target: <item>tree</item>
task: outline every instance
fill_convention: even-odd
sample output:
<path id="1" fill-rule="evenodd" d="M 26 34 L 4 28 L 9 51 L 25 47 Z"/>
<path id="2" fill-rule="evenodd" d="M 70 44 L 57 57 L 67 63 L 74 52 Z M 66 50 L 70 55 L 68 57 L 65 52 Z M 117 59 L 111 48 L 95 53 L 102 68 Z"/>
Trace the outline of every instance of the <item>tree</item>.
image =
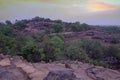
<path id="1" fill-rule="evenodd" d="M 62 23 L 62 20 L 54 20 L 54 22 L 58 23 Z"/>
<path id="2" fill-rule="evenodd" d="M 110 43 L 115 44 L 119 44 L 120 42 L 120 38 L 117 36 L 115 35 L 114 34 L 110 40 Z"/>
<path id="3" fill-rule="evenodd" d="M 120 27 L 112 26 L 110 27 L 104 27 L 103 30 L 108 33 L 111 34 L 119 34 L 120 32 Z"/>
<path id="4" fill-rule="evenodd" d="M 64 48 L 64 42 L 60 37 L 56 36 L 54 36 L 50 38 L 49 36 L 45 35 L 43 39 L 42 46 L 43 47 L 46 58 L 46 61 L 52 60 L 53 61 L 59 59 L 60 56 L 62 52 L 63 46 Z"/>
<path id="5" fill-rule="evenodd" d="M 34 42 L 35 41 L 28 41 L 24 47 L 22 49 L 23 54 L 21 54 L 24 58 L 31 62 L 37 62 L 44 59 L 45 57 L 44 52 L 43 54 L 43 49 L 38 47 Z"/>
<path id="6" fill-rule="evenodd" d="M 65 48 L 65 51 L 64 55 L 65 55 L 67 59 L 74 60 L 78 60 L 84 62 L 88 62 L 90 60 L 88 56 L 79 46 L 79 42 L 74 42 L 72 43 Z M 76 45 L 76 43 L 77 43 L 77 44 Z"/>
<path id="7" fill-rule="evenodd" d="M 91 29 L 88 24 L 83 23 L 83 24 L 76 23 L 72 23 L 70 26 L 72 31 L 75 32 L 83 31 Z"/>
<path id="8" fill-rule="evenodd" d="M 8 20 L 5 22 L 8 26 L 12 26 L 12 22 Z"/>
<path id="9" fill-rule="evenodd" d="M 4 27 L 0 27 L 0 34 L 6 35 L 7 36 L 11 36 L 15 35 L 13 32 L 13 31 L 12 27 L 8 26 L 2 26 Z"/>
<path id="10" fill-rule="evenodd" d="M 46 19 L 42 18 L 39 18 L 41 17 L 37 16 L 33 18 L 32 21 L 44 21 Z"/>
<path id="11" fill-rule="evenodd" d="M 14 49 L 16 45 L 15 44 L 15 39 L 11 37 L 3 35 L 4 34 L 0 34 L 0 53 L 6 54 L 10 54 L 8 53 L 12 52 L 10 51 Z M 12 56 L 14 53 L 11 53 Z"/>
<path id="12" fill-rule="evenodd" d="M 28 26 L 26 24 L 29 22 L 26 20 L 20 20 L 22 21 L 17 21 L 14 25 L 16 29 L 20 29 L 20 30 L 25 28 L 26 27 Z"/>
<path id="13" fill-rule="evenodd" d="M 62 26 L 58 24 L 55 24 L 52 26 L 53 32 L 58 33 L 63 31 L 63 27 Z"/>
<path id="14" fill-rule="evenodd" d="M 96 41 L 87 40 L 83 40 L 81 43 L 81 48 L 88 54 L 90 58 L 94 59 L 98 59 L 98 60 L 104 57 L 103 55 L 104 53 L 103 52 L 103 48 L 100 42 Z"/>
<path id="15" fill-rule="evenodd" d="M 81 30 L 87 30 L 91 29 L 89 25 L 85 23 L 84 23 L 80 25 Z"/>
<path id="16" fill-rule="evenodd" d="M 113 46 L 115 45 L 106 47 L 105 53 L 105 57 L 113 57 L 120 60 L 120 50 L 119 46 Z"/>
<path id="17" fill-rule="evenodd" d="M 79 30 L 79 26 L 81 25 L 74 23 L 73 22 L 70 26 L 72 31 L 74 32 L 78 32 Z"/>

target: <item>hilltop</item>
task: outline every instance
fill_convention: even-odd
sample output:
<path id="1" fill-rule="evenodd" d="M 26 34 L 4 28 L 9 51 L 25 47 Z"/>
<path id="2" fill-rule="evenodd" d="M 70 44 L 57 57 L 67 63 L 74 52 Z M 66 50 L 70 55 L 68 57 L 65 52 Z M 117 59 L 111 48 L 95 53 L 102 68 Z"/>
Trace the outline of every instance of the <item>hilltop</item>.
<path id="1" fill-rule="evenodd" d="M 117 26 L 106 26 L 108 27 L 100 26 L 95 26 L 89 25 L 85 23 L 75 22 L 73 23 L 63 22 L 60 20 L 54 20 L 48 19 L 37 17 L 36 17 L 30 20 L 26 20 L 16 21 L 17 22 L 13 25 L 14 27 L 14 31 L 19 34 L 18 35 L 23 33 L 24 34 L 34 35 L 49 34 L 54 35 L 58 33 L 59 34 L 63 35 L 65 37 L 65 41 L 71 41 L 78 40 L 89 39 L 102 41 L 104 43 L 108 43 L 112 44 L 113 42 L 113 45 L 115 41 L 112 41 L 116 39 L 117 39 L 119 43 L 120 37 L 120 28 Z"/>

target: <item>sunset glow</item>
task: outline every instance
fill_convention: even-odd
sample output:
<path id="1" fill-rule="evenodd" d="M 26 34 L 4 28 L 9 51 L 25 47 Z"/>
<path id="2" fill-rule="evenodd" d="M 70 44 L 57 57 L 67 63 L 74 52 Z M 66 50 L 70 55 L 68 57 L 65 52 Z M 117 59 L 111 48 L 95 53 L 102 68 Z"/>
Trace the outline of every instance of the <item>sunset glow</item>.
<path id="1" fill-rule="evenodd" d="M 116 9 L 116 6 L 109 5 L 104 3 L 96 3 L 90 6 L 88 6 L 88 10 L 89 9 L 92 11 L 103 11 L 112 10 Z"/>

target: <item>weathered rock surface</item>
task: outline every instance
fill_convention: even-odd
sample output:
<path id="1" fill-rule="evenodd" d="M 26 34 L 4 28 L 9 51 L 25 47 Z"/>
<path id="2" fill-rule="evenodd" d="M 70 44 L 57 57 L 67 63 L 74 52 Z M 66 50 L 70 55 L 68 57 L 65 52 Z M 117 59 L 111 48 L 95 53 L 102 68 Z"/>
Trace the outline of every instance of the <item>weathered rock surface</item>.
<path id="1" fill-rule="evenodd" d="M 68 71 L 50 71 L 46 78 L 43 79 L 46 80 L 76 80 L 76 76 L 72 73 L 74 72 Z"/>
<path id="2" fill-rule="evenodd" d="M 30 79 L 26 73 L 20 68 L 15 67 L 11 66 L 3 66 L 5 67 L 1 66 L 0 67 L 0 80 L 30 80 Z"/>
<path id="3" fill-rule="evenodd" d="M 0 55 L 0 80 L 120 80 L 120 72 L 116 70 L 113 70 L 97 66 L 96 66 L 86 63 L 71 61 L 67 62 L 65 61 L 59 62 L 61 61 L 50 63 L 29 63 L 22 58 L 22 57 L 17 56 L 11 57 L 13 56 L 8 56 Z M 68 68 L 66 67 L 66 63 L 69 63 L 70 68 Z"/>

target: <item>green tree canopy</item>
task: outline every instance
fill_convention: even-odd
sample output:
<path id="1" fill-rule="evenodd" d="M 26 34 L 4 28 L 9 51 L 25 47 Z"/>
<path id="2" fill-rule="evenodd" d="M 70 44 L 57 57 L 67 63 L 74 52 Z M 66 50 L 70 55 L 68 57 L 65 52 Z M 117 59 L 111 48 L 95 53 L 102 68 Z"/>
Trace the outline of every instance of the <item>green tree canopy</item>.
<path id="1" fill-rule="evenodd" d="M 2 26 L 4 27 L 0 27 L 0 34 L 2 34 L 8 36 L 12 36 L 16 34 L 14 33 L 12 27 L 8 26 Z"/>
<path id="2" fill-rule="evenodd" d="M 53 32 L 58 33 L 63 31 L 63 27 L 59 24 L 55 24 L 52 26 Z"/>
<path id="3" fill-rule="evenodd" d="M 50 58 L 50 60 L 54 60 L 58 59 L 62 52 L 62 50 L 64 46 L 64 42 L 60 37 L 56 36 L 51 37 L 51 38 L 48 36 L 44 36 L 43 43 L 42 41 L 42 46 L 43 46 L 46 57 L 46 61 L 48 61 Z"/>
<path id="4" fill-rule="evenodd" d="M 93 59 L 98 59 L 102 58 L 104 53 L 103 52 L 103 48 L 100 42 L 96 41 L 87 40 L 83 40 L 81 43 L 81 48 Z"/>

